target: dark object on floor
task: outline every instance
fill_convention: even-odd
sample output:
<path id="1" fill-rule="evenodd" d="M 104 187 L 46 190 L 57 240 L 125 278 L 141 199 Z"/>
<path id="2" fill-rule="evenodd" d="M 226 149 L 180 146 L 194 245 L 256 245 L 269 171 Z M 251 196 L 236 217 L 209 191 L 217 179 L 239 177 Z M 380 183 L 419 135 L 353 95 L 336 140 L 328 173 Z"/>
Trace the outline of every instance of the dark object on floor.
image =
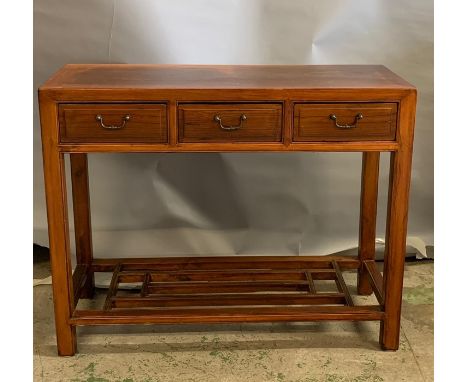
<path id="1" fill-rule="evenodd" d="M 33 243 L 33 262 L 34 266 L 33 271 L 33 279 L 42 279 L 47 277 L 51 275 L 50 265 L 50 261 L 49 248 L 34 244 Z"/>
<path id="2" fill-rule="evenodd" d="M 33 262 L 34 264 L 42 262 L 49 262 L 50 259 L 49 248 L 45 247 L 39 245 L 34 243 L 33 246 Z"/>

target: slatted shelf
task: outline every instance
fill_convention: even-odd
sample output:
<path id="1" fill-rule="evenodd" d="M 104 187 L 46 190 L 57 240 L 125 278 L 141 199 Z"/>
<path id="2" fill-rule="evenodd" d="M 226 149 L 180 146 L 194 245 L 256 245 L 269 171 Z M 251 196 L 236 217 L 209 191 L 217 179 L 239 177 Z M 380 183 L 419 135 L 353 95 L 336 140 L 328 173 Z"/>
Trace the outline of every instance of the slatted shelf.
<path id="1" fill-rule="evenodd" d="M 332 256 L 316 257 L 264 257 L 241 256 L 219 258 L 95 259 L 89 271 L 112 272 L 112 278 L 102 310 L 75 310 L 70 322 L 77 325 L 97 325 L 131 323 L 230 322 L 339 320 L 381 320 L 384 316 L 381 305 L 355 306 L 342 274 L 344 270 L 360 268 L 357 258 Z M 380 282 L 372 264 L 365 264 L 372 279 L 372 285 L 378 288 Z M 328 281 L 328 286 L 334 286 L 334 290 L 320 290 L 321 281 Z M 124 287 L 129 284 L 134 287 L 130 290 Z M 380 300 L 379 289 L 376 294 Z"/>

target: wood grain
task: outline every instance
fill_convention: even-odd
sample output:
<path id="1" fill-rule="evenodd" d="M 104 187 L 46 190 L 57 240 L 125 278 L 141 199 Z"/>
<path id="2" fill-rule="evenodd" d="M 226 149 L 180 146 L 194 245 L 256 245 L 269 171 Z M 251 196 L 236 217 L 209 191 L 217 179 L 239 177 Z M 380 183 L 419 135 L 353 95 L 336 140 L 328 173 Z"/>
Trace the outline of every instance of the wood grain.
<path id="1" fill-rule="evenodd" d="M 215 295 L 211 294 L 184 295 L 178 294 L 173 295 L 169 294 L 162 296 L 146 296 L 144 299 L 125 296 L 121 297 L 113 297 L 112 302 L 114 308 L 158 307 L 204 306 L 241 306 L 250 305 L 254 306 L 269 305 L 330 305 L 334 304 L 341 305 L 345 305 L 345 299 L 343 294 L 337 293 L 305 294 L 296 293 L 280 294 L 268 293 L 244 294 L 242 295 L 229 293 L 225 294 L 220 293 Z"/>
<path id="2" fill-rule="evenodd" d="M 369 151 L 388 152 L 398 150 L 399 144 L 395 142 L 368 141 L 366 142 L 319 142 L 293 143 L 288 146 L 282 143 L 269 143 L 265 142 L 247 143 L 238 144 L 234 142 L 212 143 L 179 143 L 172 146 L 159 144 L 115 143 L 98 144 L 92 143 L 70 144 L 59 144 L 59 150 L 63 152 L 84 152 L 89 153 L 96 152 L 100 153 L 117 152 L 138 152 L 142 153 L 149 152 L 253 152 L 284 152 L 288 151 L 299 152 L 356 152 Z"/>
<path id="3" fill-rule="evenodd" d="M 180 104 L 178 108 L 178 141 L 182 143 L 194 142 L 198 143 L 205 142 L 281 142 L 282 138 L 282 104 L 252 104 L 240 103 L 238 104 L 228 103 L 222 104 Z M 214 116 L 220 116 L 223 126 L 240 126 L 235 130 L 223 130 L 218 122 L 214 120 Z M 245 115 L 246 120 L 241 120 L 241 115 Z"/>
<path id="4" fill-rule="evenodd" d="M 283 271 L 289 269 L 293 270 L 304 269 L 313 270 L 326 268 L 333 269 L 332 262 L 335 261 L 339 262 L 341 269 L 359 269 L 360 263 L 357 257 L 351 256 L 325 255 L 327 256 L 237 256 L 209 257 L 205 256 L 195 257 L 139 258 L 94 258 L 92 268 L 96 272 L 113 272 L 116 265 L 120 263 L 124 264 L 123 270 L 157 270 L 158 272 L 171 271 L 176 271 L 185 272 L 193 270 L 208 271 L 214 270 L 245 269 L 255 269 L 255 271 L 268 270 L 279 270 Z M 319 276 L 314 273 L 315 277 Z"/>
<path id="5" fill-rule="evenodd" d="M 391 141 L 395 139 L 397 107 L 397 103 L 336 103 L 332 104 L 304 103 L 299 103 L 294 105 L 294 121 L 293 142 L 328 141 Z M 336 124 L 343 125 L 354 125 L 356 127 L 347 129 L 336 127 Z M 362 114 L 363 118 L 357 121 L 355 119 L 356 114 Z M 337 118 L 336 122 L 329 117 L 334 114 Z"/>
<path id="6" fill-rule="evenodd" d="M 376 265 L 375 261 L 370 260 L 363 261 L 365 269 L 368 275 L 370 281 L 371 287 L 379 303 L 384 307 L 385 302 L 384 297 L 383 278 Z"/>
<path id="7" fill-rule="evenodd" d="M 362 156 L 361 189 L 360 217 L 358 251 L 361 262 L 361 266 L 358 272 L 357 287 L 359 295 L 368 295 L 372 293 L 372 289 L 369 278 L 363 263 L 367 260 L 375 260 L 375 254 L 376 225 L 377 215 L 378 188 L 379 178 L 379 171 L 380 153 L 376 152 L 364 152 Z"/>
<path id="8" fill-rule="evenodd" d="M 301 307 L 287 306 L 285 307 L 257 307 L 253 308 L 243 307 L 205 308 L 182 309 L 178 308 L 159 310 L 153 309 L 133 309 L 127 310 L 123 309 L 107 311 L 85 310 L 76 310 L 69 322 L 74 325 L 107 325 L 130 324 L 162 324 L 183 323 L 223 323 L 246 322 L 303 321 L 343 320 L 362 321 L 381 320 L 385 314 L 380 310 L 380 306 L 363 306 L 355 307 L 333 306 L 313 306 Z"/>
<path id="9" fill-rule="evenodd" d="M 94 274 L 89 271 L 93 258 L 91 219 L 90 202 L 88 174 L 88 167 L 87 154 L 75 153 L 70 155 L 70 163 L 72 190 L 73 209 L 75 241 L 77 266 L 83 265 L 87 272 L 85 284 L 80 287 L 81 292 L 80 297 L 85 298 L 92 298 L 94 291 Z"/>
<path id="10" fill-rule="evenodd" d="M 71 64 L 65 66 L 56 73 L 44 84 L 42 88 L 91 89 L 103 89 L 107 91 L 124 88 L 133 89 L 176 89 L 180 90 L 195 89 L 315 89 L 319 88 L 334 89 L 346 88 L 359 89 L 375 88 L 404 89 L 413 86 L 382 65 L 151 65 L 107 64 Z"/>
<path id="11" fill-rule="evenodd" d="M 49 79 L 39 90 L 44 166 L 58 352 L 62 355 L 73 355 L 76 350 L 75 326 L 127 324 L 347 320 L 381 320 L 380 342 L 383 349 L 398 349 L 399 329 L 416 95 L 415 87 L 381 65 L 335 65 L 329 66 L 297 65 L 134 65 L 106 64 L 102 65 L 66 65 Z M 209 257 L 93 259 L 92 252 L 88 180 L 86 154 L 94 152 L 265 152 L 363 152 L 362 188 L 359 242 L 359 257 L 328 256 L 320 258 L 312 256 L 243 256 L 216 258 Z M 391 163 L 384 272 L 381 278 L 374 261 L 374 248 L 379 152 L 391 151 Z M 90 296 L 93 272 L 114 272 L 104 309 L 92 311 L 74 309 L 79 296 Z M 63 161 L 65 153 L 71 153 L 73 195 L 78 265 L 72 277 L 68 231 L 67 203 Z M 358 269 L 358 291 L 362 294 L 375 292 L 380 306 L 355 306 L 341 272 L 349 269 Z M 238 124 L 239 113 L 247 113 L 247 121 L 239 130 L 226 132 L 213 122 L 213 112 L 219 113 L 226 125 Z M 336 280 L 337 293 L 318 293 L 316 285 L 321 280 Z M 339 129 L 329 117 L 336 113 L 339 124 L 351 124 L 358 111 L 364 116 L 353 129 Z M 119 125 L 125 115 L 132 114 L 128 123 L 120 129 L 106 130 L 95 118 L 100 113 L 107 125 Z M 140 282 L 141 290 L 122 296 L 119 283 Z"/>
<path id="12" fill-rule="evenodd" d="M 124 142 L 144 142 L 167 143 L 168 139 L 166 110 L 166 106 L 161 104 L 60 104 L 59 109 L 60 131 L 60 141 L 64 143 L 77 142 L 92 142 L 101 143 Z M 102 127 L 99 121 L 95 120 L 97 115 L 102 115 L 104 125 L 119 126 L 124 127 L 117 129 L 107 129 Z M 123 125 L 123 119 L 126 115 L 130 115 L 130 120 Z"/>
<path id="13" fill-rule="evenodd" d="M 383 349 L 390 350 L 397 350 L 399 346 L 400 324 L 404 267 L 406 248 L 406 239 L 411 168 L 416 102 L 416 92 L 413 92 L 402 100 L 400 106 L 398 140 L 401 146 L 399 150 L 391 154 L 390 167 L 390 175 L 386 231 L 386 241 L 384 267 L 384 277 L 385 319 L 381 322 L 380 342 Z"/>
<path id="14" fill-rule="evenodd" d="M 68 356 L 74 355 L 76 348 L 76 329 L 68 321 L 73 312 L 75 299 L 74 300 L 73 282 L 70 255 L 69 233 L 67 205 L 66 183 L 64 173 L 64 155 L 57 150 L 58 139 L 57 104 L 46 97 L 40 97 L 40 111 L 43 154 L 44 176 L 46 196 L 49 242 L 55 317 L 55 323 L 57 339 L 57 347 L 59 355 Z"/>

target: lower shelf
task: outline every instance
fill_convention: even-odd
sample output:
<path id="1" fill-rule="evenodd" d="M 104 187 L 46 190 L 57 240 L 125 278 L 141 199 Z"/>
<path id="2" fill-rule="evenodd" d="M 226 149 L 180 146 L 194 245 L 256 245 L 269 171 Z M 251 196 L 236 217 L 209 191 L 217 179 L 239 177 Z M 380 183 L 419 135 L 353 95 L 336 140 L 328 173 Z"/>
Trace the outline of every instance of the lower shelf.
<path id="1" fill-rule="evenodd" d="M 382 300 L 382 276 L 376 269 L 374 261 L 361 264 L 357 258 L 333 256 L 284 257 L 270 256 L 237 256 L 233 257 L 204 257 L 200 258 L 186 257 L 146 259 L 95 259 L 91 267 L 78 266 L 74 275 L 75 296 L 79 296 L 87 277 L 94 272 L 114 272 L 103 308 L 99 310 L 75 310 L 69 322 L 74 325 L 152 324 L 254 322 L 277 321 L 358 320 L 382 320 L 385 316 L 381 305 L 355 306 L 341 271 L 362 267 L 366 270 L 378 301 Z M 322 290 L 317 286 L 324 281 L 328 281 L 327 290 Z"/>

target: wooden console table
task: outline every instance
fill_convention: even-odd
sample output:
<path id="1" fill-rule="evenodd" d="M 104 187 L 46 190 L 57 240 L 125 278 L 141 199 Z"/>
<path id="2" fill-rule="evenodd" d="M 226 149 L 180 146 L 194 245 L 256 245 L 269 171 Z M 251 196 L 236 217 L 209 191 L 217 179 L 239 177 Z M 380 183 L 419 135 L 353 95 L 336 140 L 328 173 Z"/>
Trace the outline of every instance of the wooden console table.
<path id="1" fill-rule="evenodd" d="M 39 90 L 44 166 L 58 354 L 73 355 L 76 350 L 76 326 L 84 325 L 341 320 L 380 320 L 380 342 L 383 349 L 398 350 L 412 149 L 417 89 L 382 66 L 214 66 L 140 65 L 66 65 L 49 79 Z M 97 152 L 250 152 L 256 151 L 363 152 L 359 252 L 355 257 L 325 256 L 261 256 L 96 259 L 92 253 L 87 154 Z M 384 272 L 382 277 L 374 261 L 378 178 L 380 152 L 391 152 Z M 70 155 L 77 263 L 74 273 L 71 269 L 64 166 L 64 156 Z M 114 272 L 104 306 L 99 310 L 76 309 L 79 298 L 93 297 L 95 272 Z M 341 275 L 346 270 L 357 270 L 358 293 L 364 295 L 375 294 L 379 305 L 356 306 Z M 319 293 L 315 287 L 318 280 L 335 280 L 336 293 Z M 140 283 L 141 291 L 121 295 L 119 283 Z"/>

